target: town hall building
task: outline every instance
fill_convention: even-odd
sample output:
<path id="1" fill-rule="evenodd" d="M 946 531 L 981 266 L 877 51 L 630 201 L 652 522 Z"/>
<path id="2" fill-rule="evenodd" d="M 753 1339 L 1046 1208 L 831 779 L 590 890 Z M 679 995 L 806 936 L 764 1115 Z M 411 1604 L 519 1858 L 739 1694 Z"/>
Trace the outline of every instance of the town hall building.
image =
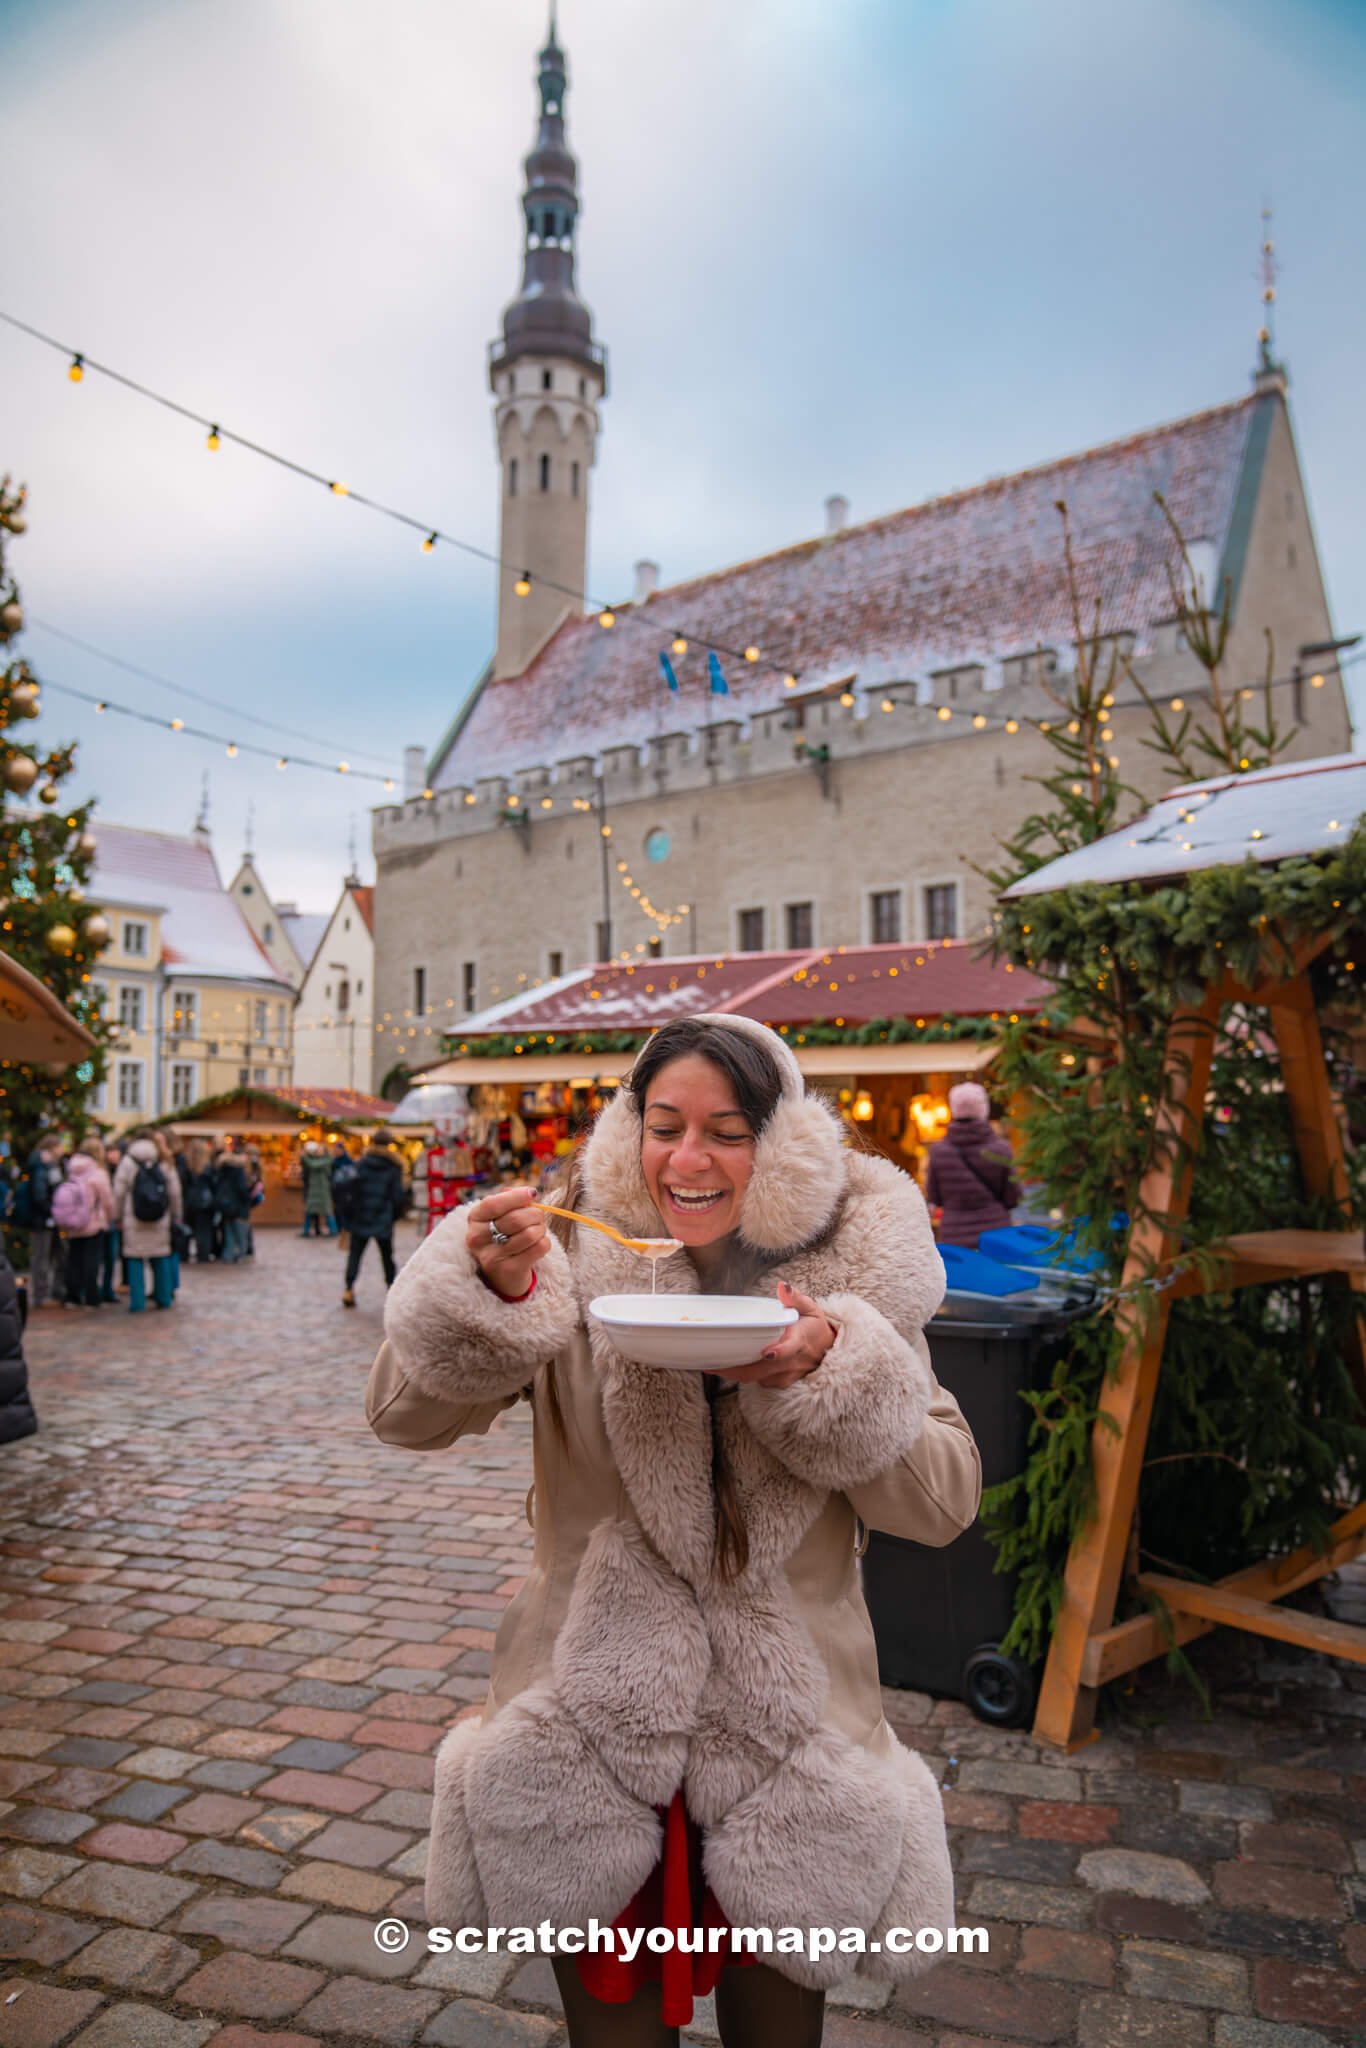
<path id="1" fill-rule="evenodd" d="M 1188 417 L 856 525 L 832 498 L 824 531 L 801 544 L 664 589 L 641 562 L 631 603 L 585 611 L 591 479 L 607 382 L 607 357 L 575 287 L 578 170 L 565 138 L 566 61 L 553 29 L 539 59 L 540 132 L 525 165 L 523 279 L 488 358 L 500 474 L 501 528 L 496 648 L 485 672 L 432 754 L 412 748 L 404 799 L 376 810 L 374 1084 L 396 1065 L 438 1058 L 442 1035 L 491 1004 L 596 961 L 973 938 L 990 918 L 989 868 L 1001 840 L 1038 802 L 1033 779 L 1056 762 L 1037 725 L 1057 713 L 1052 689 L 1077 661 L 1058 503 L 1066 503 L 1084 619 L 1131 666 L 1118 672 L 1108 741 L 1127 778 L 1149 797 L 1170 781 L 1138 742 L 1150 719 L 1140 694 L 1195 703 L 1206 683 L 1174 616 L 1170 510 L 1211 603 L 1231 603 L 1224 685 L 1260 684 L 1272 646 L 1276 710 L 1295 759 L 1348 748 L 1349 719 L 1281 369 L 1264 343 L 1249 391 Z"/>

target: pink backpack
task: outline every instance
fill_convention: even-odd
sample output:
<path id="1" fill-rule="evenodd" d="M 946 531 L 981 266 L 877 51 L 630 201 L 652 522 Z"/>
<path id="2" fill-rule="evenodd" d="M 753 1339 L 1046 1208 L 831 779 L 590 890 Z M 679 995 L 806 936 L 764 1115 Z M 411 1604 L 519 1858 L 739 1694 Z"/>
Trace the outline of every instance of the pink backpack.
<path id="1" fill-rule="evenodd" d="M 83 1234 L 88 1230 L 94 1219 L 93 1201 L 84 1177 L 63 1179 L 53 1193 L 51 1211 L 53 1224 L 70 1234 Z"/>

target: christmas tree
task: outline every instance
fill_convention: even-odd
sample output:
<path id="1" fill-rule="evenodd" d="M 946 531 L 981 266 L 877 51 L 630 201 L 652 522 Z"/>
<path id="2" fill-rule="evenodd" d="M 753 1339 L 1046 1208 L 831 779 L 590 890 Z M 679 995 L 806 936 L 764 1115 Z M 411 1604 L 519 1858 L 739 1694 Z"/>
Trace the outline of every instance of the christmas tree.
<path id="1" fill-rule="evenodd" d="M 20 734 L 41 712 L 40 683 L 24 660 L 10 655 L 24 622 L 19 590 L 6 559 L 10 542 L 26 530 L 24 488 L 13 489 L 8 475 L 0 480 L 0 879 L 0 948 L 48 987 L 97 1040 L 88 1059 L 65 1070 L 0 1061 L 0 1125 L 7 1131 L 16 1161 L 22 1166 L 44 1128 L 77 1139 L 89 1121 L 88 1096 L 103 1078 L 113 1026 L 101 1015 L 92 976 L 93 964 L 111 936 L 108 920 L 85 899 L 96 848 L 90 825 L 92 803 L 69 803 L 60 789 L 75 767 L 75 742 L 50 747 L 26 743 Z"/>

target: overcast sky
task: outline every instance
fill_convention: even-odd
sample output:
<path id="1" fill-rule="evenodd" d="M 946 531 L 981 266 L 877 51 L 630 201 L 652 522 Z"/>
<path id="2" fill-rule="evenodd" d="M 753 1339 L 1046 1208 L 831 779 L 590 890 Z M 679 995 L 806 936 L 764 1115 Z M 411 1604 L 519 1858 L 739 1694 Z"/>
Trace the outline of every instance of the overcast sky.
<path id="1" fill-rule="evenodd" d="M 580 282 L 612 361 L 594 491 L 590 588 L 600 599 L 628 596 L 636 557 L 657 558 L 668 581 L 811 536 L 836 490 L 862 519 L 1226 400 L 1244 391 L 1256 349 L 1259 206 L 1270 198 L 1283 271 L 1277 327 L 1337 631 L 1365 629 L 1362 163 L 1366 161 L 1366 6 L 1355 0 L 612 0 L 562 0 L 570 138 L 581 165 Z M 282 452 L 486 547 L 496 542 L 497 482 L 483 353 L 519 277 L 521 158 L 532 139 L 539 0 L 0 0 L 5 309 Z M 30 534 L 10 551 L 30 615 L 238 708 L 235 719 L 121 674 L 34 626 L 22 647 L 42 675 L 245 741 L 310 751 L 244 716 L 272 718 L 324 739 L 323 754 L 398 773 L 404 742 L 435 743 L 489 653 L 494 615 L 492 574 L 228 446 L 210 457 L 200 432 L 94 376 L 73 388 L 57 357 L 0 327 L 0 464 L 30 483 Z M 368 807 L 379 791 L 97 715 L 53 690 L 38 736 L 80 738 L 79 778 L 110 819 L 188 831 L 206 768 L 219 861 L 232 872 L 254 799 L 257 854 L 271 889 L 319 909 L 334 899 L 354 826 L 368 876 Z"/>

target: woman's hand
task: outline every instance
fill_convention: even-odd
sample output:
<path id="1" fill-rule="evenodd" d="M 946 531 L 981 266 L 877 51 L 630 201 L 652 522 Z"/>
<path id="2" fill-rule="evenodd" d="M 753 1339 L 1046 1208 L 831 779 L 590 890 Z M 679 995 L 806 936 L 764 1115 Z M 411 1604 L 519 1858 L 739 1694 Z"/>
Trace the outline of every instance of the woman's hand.
<path id="1" fill-rule="evenodd" d="M 485 1281 L 500 1295 L 513 1298 L 526 1294 L 531 1284 L 535 1267 L 551 1250 L 544 1211 L 535 1206 L 534 1192 L 526 1187 L 500 1188 L 467 1208 L 467 1243 Z M 500 1244 L 491 1235 L 491 1223 L 509 1240 Z"/>
<path id="2" fill-rule="evenodd" d="M 816 1303 L 798 1292 L 785 1281 L 778 1281 L 778 1296 L 781 1306 L 798 1309 L 798 1320 L 788 1328 L 780 1341 L 766 1349 L 758 1362 L 748 1366 L 719 1371 L 716 1377 L 738 1384 L 753 1383 L 776 1389 L 788 1388 L 807 1376 L 817 1368 L 836 1339 L 837 1331 Z"/>

